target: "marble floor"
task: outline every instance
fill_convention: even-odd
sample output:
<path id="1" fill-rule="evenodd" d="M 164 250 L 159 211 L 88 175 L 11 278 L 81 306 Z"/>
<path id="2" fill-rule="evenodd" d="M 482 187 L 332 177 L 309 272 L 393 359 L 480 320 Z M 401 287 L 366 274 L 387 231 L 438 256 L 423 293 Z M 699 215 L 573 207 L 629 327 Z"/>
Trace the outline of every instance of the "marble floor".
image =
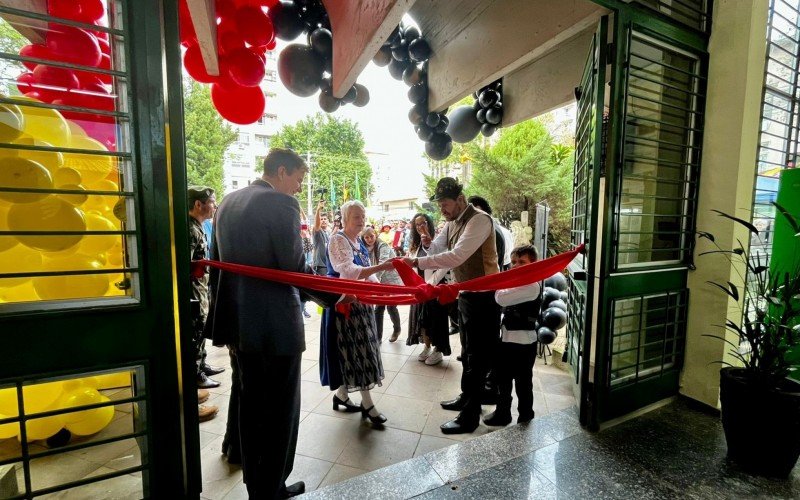
<path id="1" fill-rule="evenodd" d="M 294 470 L 288 481 L 304 480 L 309 492 L 388 466 L 491 433 L 496 429 L 481 425 L 473 434 L 444 437 L 438 426 L 453 417 L 456 413 L 442 410 L 438 404 L 440 400 L 455 397 L 459 392 L 461 363 L 451 356 L 438 365 L 428 366 L 416 360 L 422 346 L 405 346 L 405 337 L 408 307 L 400 307 L 404 333 L 396 343 L 384 341 L 381 347 L 385 376 L 382 386 L 374 390 L 373 398 L 377 408 L 389 418 L 383 430 L 374 429 L 357 414 L 332 411 L 332 392 L 320 386 L 318 369 L 319 337 L 319 312 L 310 303 L 308 309 L 312 317 L 306 320 L 306 335 L 307 349 L 303 356 L 302 377 L 301 423 Z M 228 371 L 216 377 L 223 385 L 212 390 L 208 404 L 218 405 L 221 411 L 215 419 L 200 424 L 201 455 L 203 482 L 202 499 L 247 499 L 240 468 L 227 464 L 220 451 L 225 428 L 230 387 L 230 375 Z M 534 379 L 534 407 L 537 419 L 553 412 L 572 407 L 575 403 L 569 374 L 551 365 L 545 365 L 537 358 Z M 210 348 L 208 360 L 210 364 L 228 366 L 227 350 Z M 451 338 L 453 353 L 461 352 L 457 334 Z M 387 314 L 384 332 L 391 332 L 392 328 Z M 355 393 L 353 400 L 358 403 L 360 397 Z M 485 412 L 491 412 L 493 407 L 484 407 Z"/>

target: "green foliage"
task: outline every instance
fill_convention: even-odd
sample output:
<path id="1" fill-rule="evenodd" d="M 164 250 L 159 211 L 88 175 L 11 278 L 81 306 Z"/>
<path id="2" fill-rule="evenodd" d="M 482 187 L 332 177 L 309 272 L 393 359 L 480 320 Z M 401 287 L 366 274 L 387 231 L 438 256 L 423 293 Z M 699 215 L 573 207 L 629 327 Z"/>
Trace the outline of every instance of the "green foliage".
<path id="1" fill-rule="evenodd" d="M 210 96 L 210 87 L 192 81 L 185 90 L 184 99 L 187 180 L 189 185 L 204 185 L 215 189 L 218 202 L 223 197 L 224 181 L 223 163 L 225 150 L 236 140 L 237 134 L 230 125 L 221 118 L 213 106 Z"/>
<path id="2" fill-rule="evenodd" d="M 751 254 L 741 242 L 731 250 L 721 248 L 711 233 L 697 231 L 698 237 L 708 239 L 717 249 L 699 254 L 715 254 L 728 260 L 737 271 L 745 265 L 748 272 L 748 285 L 740 292 L 737 286 L 729 281 L 724 283 L 708 282 L 712 286 L 726 294 L 736 303 L 742 313 L 742 320 L 740 324 L 730 320 L 726 320 L 725 329 L 738 335 L 739 343 L 735 344 L 719 335 L 706 335 L 726 342 L 731 347 L 730 354 L 742 364 L 751 381 L 767 389 L 779 388 L 787 377 L 800 381 L 800 264 L 796 262 L 788 267 L 792 272 L 779 271 L 768 266 L 759 253 Z M 749 222 L 715 210 L 721 216 L 748 229 L 754 239 L 760 239 L 759 230 Z M 794 228 L 800 238 L 800 229 L 793 216 L 776 204 L 778 210 Z M 743 283 L 745 277 L 740 274 Z"/>
<path id="3" fill-rule="evenodd" d="M 323 113 L 318 113 L 292 125 L 286 125 L 273 136 L 270 142 L 271 146 L 290 148 L 305 157 L 310 151 L 312 163 L 312 189 L 330 188 L 330 180 L 333 179 L 336 203 L 341 204 L 344 200 L 345 188 L 350 199 L 354 196 L 356 175 L 358 176 L 359 188 L 363 197 L 361 201 L 366 202 L 372 192 L 371 179 L 372 171 L 364 150 L 364 138 L 356 123 Z M 298 196 L 303 207 L 307 198 L 307 184 Z M 325 199 L 332 199 L 330 191 Z M 263 165 L 258 165 L 257 170 L 263 170 Z"/>
<path id="4" fill-rule="evenodd" d="M 18 76 L 26 71 L 25 67 L 20 63 L 15 61 L 2 59 L 0 62 L 0 81 L 2 84 L 0 87 L 0 93 L 10 95 L 14 95 L 19 93 L 16 88 L 15 81 Z M 24 37 L 5 20 L 0 20 L 0 51 L 13 54 L 18 54 L 21 48 L 29 43 L 25 37 Z"/>
<path id="5" fill-rule="evenodd" d="M 483 146 L 476 140 L 466 145 L 465 152 L 472 164 L 473 176 L 467 194 L 479 194 L 489 201 L 497 218 L 506 223 L 519 219 L 522 210 L 532 210 L 536 203 L 547 202 L 551 209 L 549 246 L 555 253 L 568 250 L 571 213 L 573 166 L 573 152 L 570 146 L 553 144 L 552 138 L 544 125 L 537 120 L 528 120 L 507 129 L 501 129 L 499 138 L 494 144 Z"/>

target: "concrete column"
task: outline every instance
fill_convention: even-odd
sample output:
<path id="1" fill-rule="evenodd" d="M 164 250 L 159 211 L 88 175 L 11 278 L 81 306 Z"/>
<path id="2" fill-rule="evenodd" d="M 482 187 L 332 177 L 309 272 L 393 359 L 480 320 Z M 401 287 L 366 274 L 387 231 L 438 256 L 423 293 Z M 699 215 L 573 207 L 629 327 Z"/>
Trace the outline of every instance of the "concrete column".
<path id="1" fill-rule="evenodd" d="M 709 48 L 710 62 L 697 222 L 697 228 L 714 234 L 719 245 L 724 249 L 734 249 L 738 239 L 748 245 L 749 233 L 745 230 L 710 211 L 716 209 L 747 220 L 751 219 L 751 212 L 760 124 L 760 114 L 765 63 L 766 31 L 769 4 L 768 0 L 715 0 L 713 11 L 712 31 Z M 718 407 L 719 378 L 720 361 L 734 362 L 728 352 L 731 347 L 722 341 L 702 336 L 706 334 L 722 335 L 738 345 L 738 338 L 717 325 L 723 325 L 727 316 L 738 323 L 742 311 L 721 291 L 713 289 L 706 281 L 731 282 L 741 288 L 745 269 L 731 266 L 722 255 L 696 256 L 714 247 L 704 238 L 698 243 L 695 253 L 697 270 L 689 273 L 688 283 L 690 294 L 686 354 L 681 380 L 681 393 L 713 407 Z"/>

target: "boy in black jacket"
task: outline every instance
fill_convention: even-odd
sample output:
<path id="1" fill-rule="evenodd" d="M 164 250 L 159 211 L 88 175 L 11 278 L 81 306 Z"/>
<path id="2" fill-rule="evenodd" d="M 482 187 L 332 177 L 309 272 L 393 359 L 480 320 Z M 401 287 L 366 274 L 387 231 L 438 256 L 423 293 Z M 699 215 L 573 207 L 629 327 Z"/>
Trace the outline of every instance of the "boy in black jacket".
<path id="1" fill-rule="evenodd" d="M 483 423 L 492 426 L 505 426 L 511 422 L 512 380 L 516 386 L 519 416 L 516 423 L 527 423 L 534 419 L 532 378 L 535 359 L 537 351 L 537 335 L 535 324 L 540 312 L 541 298 L 541 291 L 539 282 L 521 287 L 499 290 L 495 294 L 495 301 L 503 307 L 502 340 L 497 352 L 498 359 L 502 360 L 495 369 L 499 392 L 498 403 L 494 412 L 487 416 Z M 537 249 L 531 245 L 525 245 L 513 249 L 511 267 L 514 268 L 534 262 L 539 259 Z"/>

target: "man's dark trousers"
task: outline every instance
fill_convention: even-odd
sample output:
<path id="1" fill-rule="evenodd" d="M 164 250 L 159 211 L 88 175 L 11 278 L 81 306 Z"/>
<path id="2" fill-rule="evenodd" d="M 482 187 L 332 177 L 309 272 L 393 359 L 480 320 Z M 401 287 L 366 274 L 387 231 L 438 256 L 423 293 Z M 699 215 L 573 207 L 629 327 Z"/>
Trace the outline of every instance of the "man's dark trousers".
<path id="1" fill-rule="evenodd" d="M 481 402 L 487 374 L 493 363 L 493 357 L 499 340 L 500 318 L 500 308 L 494 300 L 494 292 L 462 292 L 458 298 L 459 324 L 463 349 L 462 359 L 463 369 L 461 384 L 462 395 L 466 400 L 464 408 L 459 415 L 458 420 L 464 424 L 470 424 L 477 423 L 481 413 Z"/>
<path id="2" fill-rule="evenodd" d="M 236 356 L 239 366 L 241 381 L 239 416 L 244 479 L 250 499 L 268 499 L 279 498 L 285 487 L 285 482 L 292 470 L 298 435 L 300 404 L 300 376 L 301 354 L 289 356 L 271 356 L 256 352 L 237 351 Z"/>

